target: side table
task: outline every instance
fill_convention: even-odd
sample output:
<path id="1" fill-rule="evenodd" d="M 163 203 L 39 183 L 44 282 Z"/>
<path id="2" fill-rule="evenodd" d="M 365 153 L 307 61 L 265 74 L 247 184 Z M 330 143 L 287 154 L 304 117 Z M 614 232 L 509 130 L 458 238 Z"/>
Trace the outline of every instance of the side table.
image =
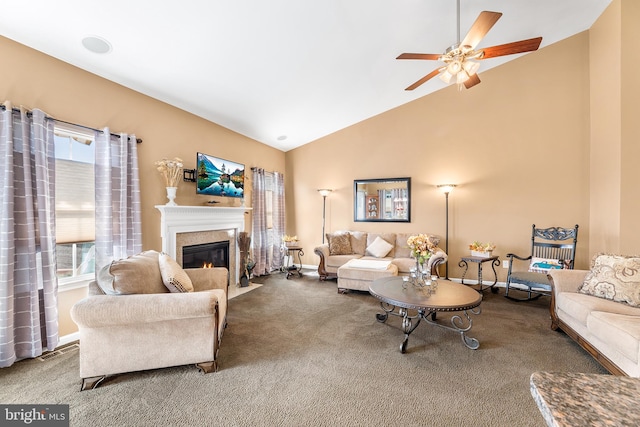
<path id="1" fill-rule="evenodd" d="M 301 256 L 304 256 L 304 252 L 302 247 L 296 246 L 285 246 L 284 248 L 286 252 L 285 254 L 287 257 L 287 264 L 285 267 L 287 274 L 286 278 L 288 279 L 295 274 L 298 274 L 299 277 L 302 277 L 302 267 Z M 298 259 L 298 263 L 296 266 L 295 259 L 296 255 Z"/>
<path id="2" fill-rule="evenodd" d="M 482 293 L 486 289 L 490 288 L 492 293 L 497 293 L 498 289 L 494 287 L 497 282 L 497 273 L 495 268 L 501 264 L 498 256 L 487 257 L 467 256 L 465 257 L 461 257 L 461 261 L 458 263 L 459 267 L 465 267 L 462 276 L 461 283 L 465 285 L 464 279 L 469 267 L 469 263 L 476 263 L 478 270 L 478 281 L 477 285 L 479 286 L 478 292 Z M 483 270 L 482 270 L 484 262 L 490 262 L 490 264 L 494 274 L 494 283 L 484 286 L 482 276 Z"/>

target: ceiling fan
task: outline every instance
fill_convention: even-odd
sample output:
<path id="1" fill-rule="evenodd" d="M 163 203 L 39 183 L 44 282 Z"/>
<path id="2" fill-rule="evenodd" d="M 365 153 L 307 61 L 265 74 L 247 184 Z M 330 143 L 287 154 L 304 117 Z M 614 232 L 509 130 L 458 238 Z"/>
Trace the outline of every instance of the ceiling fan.
<path id="1" fill-rule="evenodd" d="M 457 0 L 457 43 L 451 46 L 442 54 L 403 53 L 395 59 L 438 60 L 446 64 L 436 69 L 408 87 L 404 90 L 413 90 L 439 74 L 440 79 L 448 84 L 452 82 L 457 83 L 461 89 L 463 84 L 468 89 L 481 82 L 477 74 L 480 64 L 476 61 L 502 56 L 538 50 L 543 37 L 538 37 L 476 50 L 476 47 L 503 14 L 499 12 L 482 11 L 464 38 L 460 42 L 460 0 Z"/>

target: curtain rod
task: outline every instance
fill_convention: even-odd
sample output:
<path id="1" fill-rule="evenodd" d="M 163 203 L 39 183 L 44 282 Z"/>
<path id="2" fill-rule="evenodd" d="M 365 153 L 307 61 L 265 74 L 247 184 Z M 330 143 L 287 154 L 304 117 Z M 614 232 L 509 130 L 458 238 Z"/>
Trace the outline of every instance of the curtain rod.
<path id="1" fill-rule="evenodd" d="M 87 126 L 69 122 L 52 118 L 46 115 L 45 120 L 53 120 L 54 122 L 58 122 L 70 125 L 79 127 L 84 129 L 91 130 L 98 132 L 104 132 L 103 130 L 97 129 Z M 6 107 L 4 104 L 0 104 L 0 109 L 6 112 Z M 12 112 L 16 112 L 18 113 L 22 110 L 16 108 L 12 108 Z M 136 141 L 138 144 L 143 142 L 143 140 L 139 138 L 136 138 Z M 120 135 L 111 132 L 111 136 L 120 137 Z M 27 114 L 29 116 L 32 114 L 31 111 L 28 111 Z"/>

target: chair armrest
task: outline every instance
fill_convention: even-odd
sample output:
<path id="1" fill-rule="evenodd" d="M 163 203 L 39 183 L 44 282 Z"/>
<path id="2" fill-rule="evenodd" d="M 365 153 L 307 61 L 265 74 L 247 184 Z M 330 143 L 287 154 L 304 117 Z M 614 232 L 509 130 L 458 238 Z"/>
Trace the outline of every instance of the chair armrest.
<path id="1" fill-rule="evenodd" d="M 448 255 L 440 248 L 436 248 L 435 250 L 429 258 L 427 262 L 427 271 L 431 271 L 431 274 L 439 275 L 437 268 L 440 264 L 444 264 L 448 259 Z"/>
<path id="2" fill-rule="evenodd" d="M 561 292 L 577 292 L 579 287 L 583 283 L 586 276 L 589 271 L 585 270 L 557 269 L 548 270 L 548 276 L 552 284 L 553 291 L 556 295 Z"/>
<path id="3" fill-rule="evenodd" d="M 184 270 L 192 281 L 195 292 L 217 289 L 222 289 L 227 293 L 229 281 L 229 273 L 227 269 L 223 267 L 216 267 L 212 268 L 188 268 Z"/>
<path id="4" fill-rule="evenodd" d="M 314 253 L 320 257 L 317 271 L 321 280 L 325 280 L 330 277 L 328 272 L 326 270 L 326 259 L 330 256 L 329 247 L 327 243 L 322 245 L 314 248 Z"/>
<path id="5" fill-rule="evenodd" d="M 324 260 L 330 255 L 329 248 L 328 244 L 324 244 L 319 246 L 314 249 L 314 253 L 318 255 L 320 258 L 322 263 L 324 263 Z"/>
<path id="6" fill-rule="evenodd" d="M 169 293 L 155 294 L 117 295 L 98 295 L 86 297 L 74 305 L 71 310 L 71 317 L 78 326 L 90 328 L 147 323 L 199 317 L 210 317 L 216 314 L 218 307 L 218 297 L 222 298 L 220 290 L 210 292 Z"/>
<path id="7" fill-rule="evenodd" d="M 518 255 L 511 253 L 509 253 L 505 255 L 508 259 L 509 257 L 509 262 L 512 263 L 514 258 L 520 260 L 524 261 L 531 260 L 532 258 L 532 256 L 530 255 L 526 257 L 522 257 Z"/>

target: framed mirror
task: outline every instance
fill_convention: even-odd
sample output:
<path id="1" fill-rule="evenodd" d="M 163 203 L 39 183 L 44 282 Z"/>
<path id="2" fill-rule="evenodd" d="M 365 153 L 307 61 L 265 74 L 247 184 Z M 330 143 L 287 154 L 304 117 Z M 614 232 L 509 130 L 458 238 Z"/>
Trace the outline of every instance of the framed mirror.
<path id="1" fill-rule="evenodd" d="M 410 222 L 410 200 L 411 178 L 404 178 L 364 179 L 358 180 L 354 180 L 354 221 L 359 222 Z"/>

